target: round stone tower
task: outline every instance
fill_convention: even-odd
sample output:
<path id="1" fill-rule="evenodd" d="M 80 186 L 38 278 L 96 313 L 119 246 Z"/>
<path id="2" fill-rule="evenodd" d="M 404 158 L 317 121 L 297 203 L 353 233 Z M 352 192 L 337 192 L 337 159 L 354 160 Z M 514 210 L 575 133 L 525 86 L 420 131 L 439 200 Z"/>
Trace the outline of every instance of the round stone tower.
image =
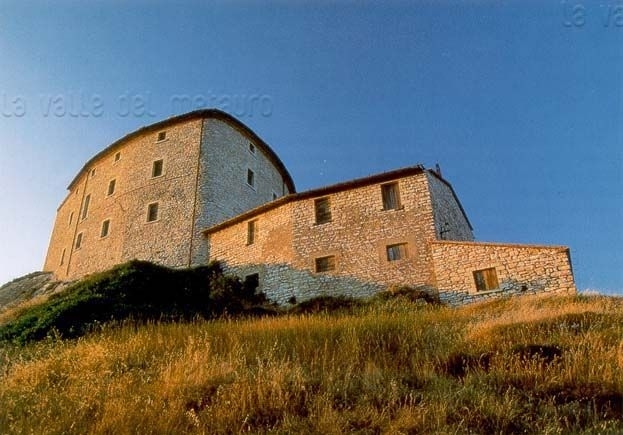
<path id="1" fill-rule="evenodd" d="M 129 134 L 115 142 L 89 160 L 70 183 L 68 195 L 59 206 L 43 270 L 53 272 L 59 280 L 75 279 L 132 259 L 146 260 L 173 267 L 184 267 L 206 263 L 209 253 L 202 230 L 258 206 L 296 191 L 291 176 L 275 152 L 244 124 L 226 113 L 215 109 L 193 111 L 150 125 Z"/>

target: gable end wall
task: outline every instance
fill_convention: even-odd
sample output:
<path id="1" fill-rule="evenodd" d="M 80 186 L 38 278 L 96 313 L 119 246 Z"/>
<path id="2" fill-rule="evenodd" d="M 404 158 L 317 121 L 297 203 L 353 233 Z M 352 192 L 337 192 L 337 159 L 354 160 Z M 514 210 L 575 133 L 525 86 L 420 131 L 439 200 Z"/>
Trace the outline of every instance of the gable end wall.
<path id="1" fill-rule="evenodd" d="M 451 187 L 427 171 L 426 174 L 430 192 L 435 226 L 435 238 L 443 240 L 472 241 L 474 238 L 470 224 L 466 217 L 460 204 Z"/>

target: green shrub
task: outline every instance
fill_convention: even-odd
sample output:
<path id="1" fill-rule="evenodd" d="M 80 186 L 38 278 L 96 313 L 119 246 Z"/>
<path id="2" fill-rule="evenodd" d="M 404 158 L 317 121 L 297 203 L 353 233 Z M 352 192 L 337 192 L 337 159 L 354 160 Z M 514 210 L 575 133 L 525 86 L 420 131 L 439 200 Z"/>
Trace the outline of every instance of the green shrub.
<path id="1" fill-rule="evenodd" d="M 291 308 L 290 312 L 295 314 L 304 313 L 314 313 L 340 311 L 349 311 L 355 308 L 360 307 L 366 304 L 366 302 L 361 300 L 343 296 L 319 296 L 300 303 Z"/>
<path id="2" fill-rule="evenodd" d="M 117 322 L 130 319 L 140 322 L 151 320 L 186 320 L 196 317 L 210 318 L 223 314 L 238 314 L 265 301 L 264 294 L 255 295 L 254 289 L 235 278 L 223 275 L 220 265 L 216 263 L 191 269 L 177 270 L 141 261 L 132 261 L 112 268 L 108 271 L 92 275 L 74 284 L 63 292 L 54 295 L 44 303 L 25 310 L 20 317 L 0 327 L 0 340 L 22 343 L 33 340 L 39 340 L 49 335 L 59 335 L 64 338 L 73 338 L 83 335 L 98 325 L 113 321 Z"/>
<path id="3" fill-rule="evenodd" d="M 390 286 L 386 291 L 379 293 L 376 297 L 381 300 L 385 300 L 392 299 L 397 297 L 406 299 L 412 302 L 421 302 L 433 305 L 441 305 L 441 303 L 437 290 L 429 286 L 416 286 L 416 287 L 401 285 L 394 286 Z"/>

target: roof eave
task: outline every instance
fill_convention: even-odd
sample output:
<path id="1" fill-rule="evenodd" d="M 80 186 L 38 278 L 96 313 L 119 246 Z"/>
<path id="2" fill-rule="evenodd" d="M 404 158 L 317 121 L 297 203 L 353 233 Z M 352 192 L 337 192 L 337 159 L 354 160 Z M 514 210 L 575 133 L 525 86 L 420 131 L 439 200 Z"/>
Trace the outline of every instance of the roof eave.
<path id="1" fill-rule="evenodd" d="M 264 142 L 254 131 L 231 115 L 223 111 L 216 109 L 202 109 L 175 116 L 166 119 L 140 128 L 128 134 L 114 142 L 87 161 L 74 178 L 68 185 L 68 191 L 72 188 L 93 163 L 106 154 L 109 153 L 129 140 L 142 134 L 159 130 L 173 124 L 196 119 L 214 118 L 223 120 L 251 138 L 255 142 L 259 144 L 267 154 L 269 158 L 281 172 L 288 190 L 292 193 L 296 191 L 294 182 L 286 167 L 278 156 L 269 145 Z"/>
<path id="2" fill-rule="evenodd" d="M 380 183 L 390 182 L 407 176 L 425 173 L 425 168 L 421 165 L 417 165 L 377 174 L 327 186 L 302 192 L 284 196 L 274 201 L 267 203 L 207 228 L 201 231 L 206 235 L 212 233 L 221 229 L 252 218 L 260 214 L 287 203 L 300 200 L 323 196 L 359 187 Z"/>

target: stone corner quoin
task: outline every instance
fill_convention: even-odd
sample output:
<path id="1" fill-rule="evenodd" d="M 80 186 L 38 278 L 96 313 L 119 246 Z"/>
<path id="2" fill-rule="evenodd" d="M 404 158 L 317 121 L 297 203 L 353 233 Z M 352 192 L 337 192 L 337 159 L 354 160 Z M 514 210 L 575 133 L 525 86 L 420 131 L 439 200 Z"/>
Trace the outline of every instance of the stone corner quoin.
<path id="1" fill-rule="evenodd" d="M 135 258 L 173 267 L 190 267 L 218 259 L 228 272 L 253 281 L 271 299 L 284 305 L 323 295 L 367 297 L 393 286 L 424 286 L 437 289 L 441 299 L 455 305 L 505 295 L 547 292 L 576 292 L 568 247 L 474 242 L 471 224 L 451 185 L 436 171 L 419 165 L 297 193 L 292 178 L 278 156 L 260 137 L 234 117 L 215 109 L 204 109 L 165 119 L 124 136 L 88 160 L 69 185 L 67 195 L 58 208 L 44 267 L 59 280 L 73 280 Z"/>

